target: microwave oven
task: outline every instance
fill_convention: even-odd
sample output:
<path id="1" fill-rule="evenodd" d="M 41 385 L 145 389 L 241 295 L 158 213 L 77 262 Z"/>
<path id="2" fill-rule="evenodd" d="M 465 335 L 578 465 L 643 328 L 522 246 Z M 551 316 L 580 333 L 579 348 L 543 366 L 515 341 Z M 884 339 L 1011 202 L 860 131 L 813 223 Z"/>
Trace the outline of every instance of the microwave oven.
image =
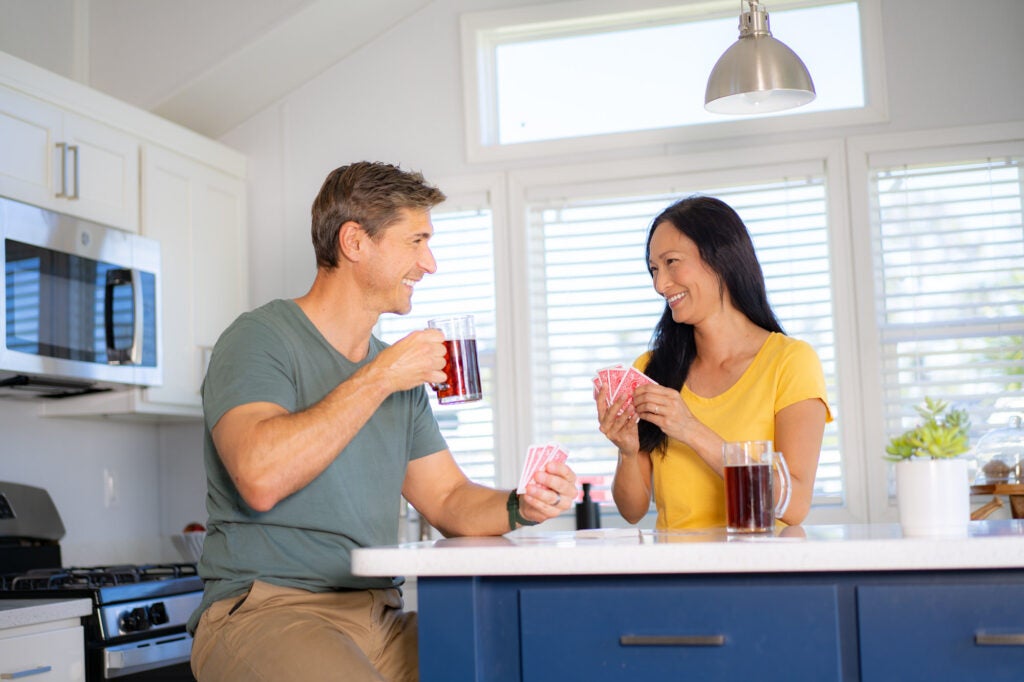
<path id="1" fill-rule="evenodd" d="M 153 386 L 162 384 L 161 353 L 158 324 L 161 318 L 160 293 L 160 249 L 157 241 L 0 196 L 0 262 L 4 270 L 3 294 L 0 298 L 0 397 L 59 398 L 132 386 Z"/>

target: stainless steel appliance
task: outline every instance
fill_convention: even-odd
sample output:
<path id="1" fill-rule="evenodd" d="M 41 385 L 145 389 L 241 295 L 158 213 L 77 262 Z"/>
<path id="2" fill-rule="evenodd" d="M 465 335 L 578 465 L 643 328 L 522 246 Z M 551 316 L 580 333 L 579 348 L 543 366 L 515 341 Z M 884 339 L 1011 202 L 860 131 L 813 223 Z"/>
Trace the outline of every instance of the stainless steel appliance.
<path id="1" fill-rule="evenodd" d="M 0 598 L 89 598 L 93 604 L 92 614 L 84 619 L 86 674 L 87 682 L 115 679 L 125 682 L 143 681 L 194 682 L 188 665 L 192 641 L 185 629 L 185 622 L 202 599 L 202 582 L 193 563 L 174 564 L 62 567 L 58 541 L 65 531 L 57 511 L 45 490 L 29 486 L 0 482 Z"/>
<path id="2" fill-rule="evenodd" d="M 157 324 L 160 317 L 160 251 L 158 242 L 136 235 L 0 197 L 0 261 L 4 269 L 3 294 L 0 298 L 0 395 L 7 397 L 61 397 L 133 385 L 160 385 L 162 378 Z"/>

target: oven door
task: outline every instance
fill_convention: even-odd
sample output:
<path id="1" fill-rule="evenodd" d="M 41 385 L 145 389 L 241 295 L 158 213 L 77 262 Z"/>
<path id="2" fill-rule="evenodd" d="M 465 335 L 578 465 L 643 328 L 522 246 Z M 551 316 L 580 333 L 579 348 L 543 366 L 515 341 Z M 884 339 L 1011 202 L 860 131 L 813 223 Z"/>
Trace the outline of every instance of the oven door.
<path id="1" fill-rule="evenodd" d="M 147 680 L 157 680 L 190 682 L 194 680 L 188 663 L 191 654 L 192 638 L 188 633 L 176 633 L 102 648 L 101 651 L 102 679 L 117 679 L 123 682 Z"/>

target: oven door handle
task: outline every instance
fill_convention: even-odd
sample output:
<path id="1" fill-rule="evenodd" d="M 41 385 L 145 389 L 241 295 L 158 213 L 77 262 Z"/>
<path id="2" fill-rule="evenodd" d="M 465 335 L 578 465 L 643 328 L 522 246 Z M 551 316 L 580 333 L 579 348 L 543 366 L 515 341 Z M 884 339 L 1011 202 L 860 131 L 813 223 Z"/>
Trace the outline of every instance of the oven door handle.
<path id="1" fill-rule="evenodd" d="M 117 677 L 155 668 L 186 662 L 190 659 L 192 639 L 188 634 L 182 634 L 172 638 L 151 640 L 110 647 L 104 650 L 104 670 L 106 678 Z"/>

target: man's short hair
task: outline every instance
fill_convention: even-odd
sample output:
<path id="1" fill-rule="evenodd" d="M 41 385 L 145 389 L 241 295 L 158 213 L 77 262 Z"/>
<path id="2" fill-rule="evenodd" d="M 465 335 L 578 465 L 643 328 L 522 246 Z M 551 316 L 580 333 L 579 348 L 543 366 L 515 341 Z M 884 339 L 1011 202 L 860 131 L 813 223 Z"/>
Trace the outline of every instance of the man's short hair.
<path id="1" fill-rule="evenodd" d="M 361 161 L 335 169 L 328 175 L 312 205 L 312 239 L 318 267 L 333 269 L 338 264 L 338 236 L 340 228 L 345 222 L 354 221 L 373 239 L 377 239 L 384 229 L 398 218 L 402 209 L 415 209 L 428 210 L 445 200 L 445 195 L 437 188 L 427 183 L 420 172 L 407 171 L 386 163 Z"/>

